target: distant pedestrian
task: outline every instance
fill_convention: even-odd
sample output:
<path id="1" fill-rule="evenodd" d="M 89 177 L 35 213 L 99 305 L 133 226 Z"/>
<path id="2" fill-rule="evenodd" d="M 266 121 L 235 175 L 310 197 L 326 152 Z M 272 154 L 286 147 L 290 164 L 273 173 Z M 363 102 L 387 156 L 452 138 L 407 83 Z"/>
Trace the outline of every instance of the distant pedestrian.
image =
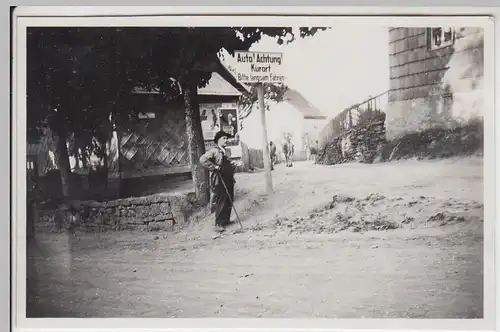
<path id="1" fill-rule="evenodd" d="M 315 163 L 319 150 L 319 144 L 318 140 L 316 140 L 314 145 L 311 147 L 311 151 L 312 159 Z"/>
<path id="2" fill-rule="evenodd" d="M 235 180 L 234 175 L 237 165 L 227 157 L 225 148 L 227 143 L 227 139 L 232 136 L 223 131 L 218 131 L 213 139 L 217 146 L 208 151 L 200 157 L 200 165 L 210 170 L 211 206 L 213 212 L 215 212 L 215 227 L 216 231 L 220 232 L 224 231 L 224 227 L 231 224 L 230 216 L 231 216 L 232 203 L 234 200 L 234 188 Z"/>
<path id="3" fill-rule="evenodd" d="M 275 144 L 271 141 L 270 141 L 269 145 L 270 151 L 268 152 L 270 152 L 271 170 L 273 170 L 276 163 L 276 155 L 277 149 Z"/>
<path id="4" fill-rule="evenodd" d="M 282 146 L 283 153 L 285 157 L 285 166 L 288 167 L 292 167 L 293 165 L 293 158 L 292 160 L 294 153 L 294 146 L 290 139 L 287 138 L 284 142 Z"/>

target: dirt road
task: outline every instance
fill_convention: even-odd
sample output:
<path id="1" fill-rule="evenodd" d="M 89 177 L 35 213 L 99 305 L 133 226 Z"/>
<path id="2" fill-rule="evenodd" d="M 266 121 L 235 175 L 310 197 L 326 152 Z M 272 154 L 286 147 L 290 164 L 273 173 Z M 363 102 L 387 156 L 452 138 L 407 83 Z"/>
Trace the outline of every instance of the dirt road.
<path id="1" fill-rule="evenodd" d="M 478 318 L 483 316 L 483 274 L 482 159 L 470 158 L 442 161 L 420 162 L 413 161 L 375 165 L 342 165 L 330 167 L 299 163 L 293 168 L 278 167 L 273 176 L 276 194 L 269 198 L 264 197 L 263 174 L 239 174 L 236 206 L 246 228 L 240 234 L 236 225 L 222 237 L 214 239 L 210 217 L 176 234 L 159 234 L 130 232 L 115 234 L 89 234 L 71 238 L 64 234 L 40 234 L 28 250 L 29 285 L 28 316 L 61 317 L 231 317 L 424 318 Z"/>

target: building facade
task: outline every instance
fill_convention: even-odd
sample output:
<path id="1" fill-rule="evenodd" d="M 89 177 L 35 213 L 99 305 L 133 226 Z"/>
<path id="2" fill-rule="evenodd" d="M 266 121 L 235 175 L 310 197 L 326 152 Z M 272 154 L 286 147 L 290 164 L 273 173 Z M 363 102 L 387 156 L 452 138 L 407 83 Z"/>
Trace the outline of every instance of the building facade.
<path id="1" fill-rule="evenodd" d="M 147 91 L 134 88 L 132 100 L 128 106 L 139 113 L 138 121 L 132 126 L 125 128 L 116 127 L 113 136 L 107 145 L 107 172 L 105 177 L 91 181 L 91 169 L 102 167 L 103 161 L 95 156 L 90 156 L 90 160 L 81 167 L 74 157 L 70 156 L 71 173 L 82 182 L 81 192 L 88 192 L 89 197 L 93 197 L 91 193 L 105 193 L 108 198 L 126 194 L 122 189 L 124 180 L 130 180 L 134 188 L 139 183 L 155 182 L 160 177 L 176 178 L 190 176 L 191 168 L 189 162 L 184 99 L 180 96 L 166 101 L 157 91 Z M 202 129 L 207 129 L 203 119 L 208 107 L 214 106 L 218 115 L 216 131 L 221 128 L 236 136 L 238 127 L 234 118 L 237 114 L 238 98 L 243 93 L 248 92 L 247 88 L 238 83 L 233 75 L 218 62 L 206 70 L 212 72 L 212 77 L 206 86 L 198 89 L 198 101 L 200 105 L 200 118 L 202 118 Z M 40 143 L 28 145 L 27 170 L 38 177 L 38 182 L 52 191 L 58 191 L 54 196 L 60 196 L 59 175 L 48 177 L 51 170 L 56 170 L 55 162 L 51 156 L 55 147 L 50 134 L 46 134 Z M 237 138 L 230 141 L 230 152 L 236 158 L 242 154 Z M 213 139 L 213 131 L 203 130 L 206 147 L 210 147 Z M 95 182 L 94 186 L 89 182 Z"/>
<path id="2" fill-rule="evenodd" d="M 267 119 L 268 139 L 276 143 L 279 147 L 283 141 L 284 134 L 290 134 L 294 149 L 295 158 L 299 160 L 306 159 L 308 148 L 314 146 L 319 137 L 320 132 L 327 122 L 327 116 L 312 104 L 299 92 L 293 89 L 289 89 L 284 93 L 283 101 L 271 107 L 270 111 L 266 115 Z"/>
<path id="3" fill-rule="evenodd" d="M 119 133 L 120 139 L 120 171 L 122 179 L 175 174 L 190 173 L 191 169 L 189 162 L 184 105 L 184 101 L 182 97 L 167 102 L 156 92 L 142 92 L 136 92 L 135 104 L 131 105 L 143 114 L 138 123 L 126 132 Z M 229 133 L 234 137 L 228 141 L 228 151 L 232 158 L 241 157 L 241 149 L 236 138 L 238 131 L 237 111 L 239 98 L 244 91 L 244 87 L 233 82 L 229 83 L 220 73 L 214 72 L 207 86 L 198 89 L 198 97 L 201 125 L 206 149 L 212 147 L 215 133 L 221 129 Z"/>
<path id="4" fill-rule="evenodd" d="M 451 126 L 466 122 L 474 118 L 482 117 L 484 96 L 483 87 L 484 65 L 484 33 L 482 28 L 424 27 L 420 28 L 389 28 L 390 86 L 386 114 L 387 138 L 391 139 L 409 133 L 437 126 Z"/>

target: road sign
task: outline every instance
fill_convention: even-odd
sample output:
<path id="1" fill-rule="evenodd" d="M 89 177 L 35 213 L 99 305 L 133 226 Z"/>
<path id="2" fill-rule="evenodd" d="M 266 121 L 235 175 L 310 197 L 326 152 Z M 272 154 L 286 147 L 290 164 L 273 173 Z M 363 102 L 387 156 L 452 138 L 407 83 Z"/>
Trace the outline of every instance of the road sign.
<path id="1" fill-rule="evenodd" d="M 245 83 L 249 84 L 254 83 L 284 83 L 285 80 L 283 58 L 283 53 L 261 52 L 239 51 L 235 51 L 235 58 L 236 61 L 234 65 L 237 80 L 241 83 Z"/>

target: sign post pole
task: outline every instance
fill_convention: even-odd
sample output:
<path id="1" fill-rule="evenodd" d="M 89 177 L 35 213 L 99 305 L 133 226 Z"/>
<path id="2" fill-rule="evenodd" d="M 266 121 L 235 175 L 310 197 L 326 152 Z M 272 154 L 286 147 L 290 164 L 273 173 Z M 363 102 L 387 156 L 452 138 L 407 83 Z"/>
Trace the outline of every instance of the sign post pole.
<path id="1" fill-rule="evenodd" d="M 262 83 L 257 83 L 256 89 L 257 88 L 259 107 L 261 120 L 262 136 L 263 158 L 264 168 L 265 174 L 266 192 L 271 195 L 274 191 L 273 188 L 271 170 L 271 162 L 268 142 L 267 135 L 266 116 L 265 112 L 264 93 L 264 88 Z"/>
<path id="2" fill-rule="evenodd" d="M 255 84 L 257 89 L 262 131 L 262 148 L 266 188 L 267 193 L 270 194 L 274 193 L 271 173 L 271 161 L 267 136 L 266 115 L 264 96 L 264 88 L 263 83 L 278 84 L 283 84 L 285 80 L 283 61 L 283 53 L 240 51 L 235 51 L 235 71 L 238 82 L 248 84 Z"/>

